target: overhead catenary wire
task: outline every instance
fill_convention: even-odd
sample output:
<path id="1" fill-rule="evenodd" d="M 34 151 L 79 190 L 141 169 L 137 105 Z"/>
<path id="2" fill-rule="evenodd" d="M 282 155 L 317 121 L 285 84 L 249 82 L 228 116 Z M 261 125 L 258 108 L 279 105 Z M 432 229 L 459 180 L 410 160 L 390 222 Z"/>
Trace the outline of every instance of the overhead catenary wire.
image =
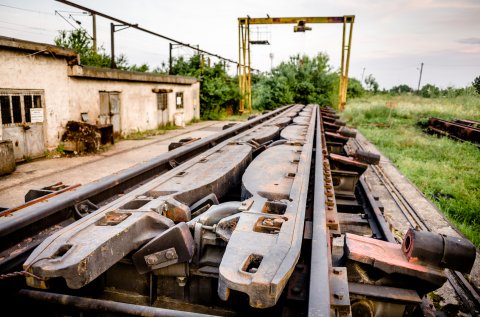
<path id="1" fill-rule="evenodd" d="M 186 43 L 184 43 L 175 39 L 141 27 L 137 24 L 133 24 L 129 22 L 122 20 L 106 14 L 83 6 L 66 0 L 54 0 L 56 1 L 76 8 L 107 19 L 121 24 L 144 32 L 164 39 L 177 44 L 190 48 L 206 55 L 212 56 L 236 65 L 243 66 L 238 62 L 228 58 L 223 57 L 217 54 L 212 53 L 208 51 L 198 48 Z M 252 68 L 252 70 L 258 71 L 256 70 Z"/>
<path id="2" fill-rule="evenodd" d="M 36 13 L 40 14 L 49 15 L 53 15 L 52 13 L 46 12 L 35 10 L 23 8 L 9 5 L 1 4 L 0 5 L 0 6 L 9 8 L 23 11 Z"/>

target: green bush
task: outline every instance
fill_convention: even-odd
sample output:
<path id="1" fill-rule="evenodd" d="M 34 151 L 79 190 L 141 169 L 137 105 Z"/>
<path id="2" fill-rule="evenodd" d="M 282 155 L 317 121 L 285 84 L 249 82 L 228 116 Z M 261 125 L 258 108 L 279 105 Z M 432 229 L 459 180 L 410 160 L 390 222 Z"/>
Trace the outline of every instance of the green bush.
<path id="1" fill-rule="evenodd" d="M 283 62 L 272 70 L 271 75 L 267 75 L 257 80 L 253 86 L 253 108 L 258 110 L 273 109 L 284 104 L 301 103 L 303 104 L 314 103 L 322 105 L 334 106 L 337 94 L 339 77 L 328 64 L 329 60 L 328 55 L 321 53 L 312 58 L 305 55 L 302 56 L 298 55 L 291 57 L 287 62 Z M 352 79 L 349 88 L 350 94 L 355 95 L 362 95 L 363 89 L 358 82 Z"/>

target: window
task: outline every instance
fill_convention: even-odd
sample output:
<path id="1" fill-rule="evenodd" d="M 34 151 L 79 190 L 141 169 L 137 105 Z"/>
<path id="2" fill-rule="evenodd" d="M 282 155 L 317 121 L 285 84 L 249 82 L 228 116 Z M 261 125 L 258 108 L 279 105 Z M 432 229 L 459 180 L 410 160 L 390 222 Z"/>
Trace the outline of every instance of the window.
<path id="1" fill-rule="evenodd" d="M 176 108 L 178 109 L 180 109 L 178 108 L 183 109 L 183 92 L 177 92 L 176 95 Z"/>
<path id="2" fill-rule="evenodd" d="M 163 111 L 167 109 L 168 107 L 168 93 L 157 93 L 157 110 L 161 110 Z"/>
<path id="3" fill-rule="evenodd" d="M 31 122 L 31 120 L 30 109 L 33 108 L 32 97 L 31 95 L 25 95 L 24 98 L 25 112 L 25 116 L 26 122 Z"/>
<path id="4" fill-rule="evenodd" d="M 22 123 L 22 113 L 20 101 L 20 96 L 16 95 L 11 97 L 12 103 L 13 121 L 15 123 Z"/>
<path id="5" fill-rule="evenodd" d="M 0 105 L 2 120 L 2 124 L 8 124 L 12 123 L 12 119 L 10 105 L 10 100 L 9 96 L 0 96 Z"/>
<path id="6" fill-rule="evenodd" d="M 33 122 L 43 122 L 42 99 L 42 92 L 37 90 L 24 90 L 0 89 L 0 113 L 1 111 L 2 124 L 13 124 L 32 123 L 32 118 L 33 108 L 38 108 L 41 110 L 36 110 L 33 115 Z"/>

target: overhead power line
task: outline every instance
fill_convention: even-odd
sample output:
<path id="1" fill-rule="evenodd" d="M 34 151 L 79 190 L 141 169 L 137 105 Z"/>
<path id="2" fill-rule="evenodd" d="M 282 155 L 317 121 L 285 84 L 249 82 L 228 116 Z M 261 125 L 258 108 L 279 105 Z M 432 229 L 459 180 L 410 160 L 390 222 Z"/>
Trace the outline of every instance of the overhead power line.
<path id="1" fill-rule="evenodd" d="M 244 66 L 238 62 L 207 51 L 198 48 L 186 43 L 179 41 L 167 36 L 158 33 L 141 27 L 137 24 L 133 24 L 117 18 L 108 15 L 86 7 L 77 4 L 66 0 L 55 0 L 58 2 L 74 7 L 83 11 L 87 11 L 91 14 L 97 15 L 105 18 L 119 23 L 125 26 L 127 26 L 147 33 L 164 39 L 169 41 L 192 49 L 209 56 L 215 57 L 233 64 Z"/>
<path id="2" fill-rule="evenodd" d="M 5 7 L 11 8 L 13 9 L 20 10 L 28 12 L 39 13 L 37 14 L 54 15 L 48 12 L 39 11 L 30 9 L 23 8 L 9 5 L 1 4 L 0 5 L 0 6 Z"/>

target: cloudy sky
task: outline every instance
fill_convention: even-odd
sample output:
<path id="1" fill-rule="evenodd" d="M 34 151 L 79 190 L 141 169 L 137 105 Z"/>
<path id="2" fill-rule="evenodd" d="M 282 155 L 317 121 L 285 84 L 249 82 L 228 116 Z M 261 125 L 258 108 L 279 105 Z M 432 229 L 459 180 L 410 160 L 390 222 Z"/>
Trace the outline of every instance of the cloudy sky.
<path id="1" fill-rule="evenodd" d="M 480 0 L 298 0 L 294 1 L 276 0 L 232 0 L 172 0 L 168 1 L 140 0 L 135 1 L 127 0 L 71 0 L 74 2 L 173 38 L 234 60 L 238 60 L 237 18 L 246 16 L 255 17 L 308 16 L 332 16 L 355 15 L 351 61 L 350 76 L 358 78 L 372 74 L 382 87 L 388 88 L 404 83 L 416 88 L 418 84 L 420 63 L 424 63 L 422 84 L 430 83 L 443 87 L 451 86 L 462 87 L 470 84 L 475 77 L 480 75 Z M 34 41 L 52 43 L 59 30 L 70 30 L 77 20 L 91 34 L 91 17 L 74 8 L 52 0 L 0 0 L 0 35 Z M 268 39 L 271 45 L 265 46 L 252 46 L 252 67 L 265 71 L 296 53 L 312 55 L 323 51 L 329 55 L 333 69 L 339 67 L 342 25 L 315 24 L 311 26 L 314 30 L 304 33 L 293 33 L 293 25 L 278 25 L 264 26 L 259 29 L 252 28 L 252 39 Z M 127 55 L 129 62 L 138 64 L 147 63 L 154 67 L 168 60 L 168 42 L 133 29 L 127 29 L 115 34 L 116 52 Z M 110 20 L 97 18 L 97 36 L 106 51 L 110 52 Z M 173 56 L 193 54 L 188 49 L 176 48 Z M 236 69 L 231 65 L 231 73 Z"/>

